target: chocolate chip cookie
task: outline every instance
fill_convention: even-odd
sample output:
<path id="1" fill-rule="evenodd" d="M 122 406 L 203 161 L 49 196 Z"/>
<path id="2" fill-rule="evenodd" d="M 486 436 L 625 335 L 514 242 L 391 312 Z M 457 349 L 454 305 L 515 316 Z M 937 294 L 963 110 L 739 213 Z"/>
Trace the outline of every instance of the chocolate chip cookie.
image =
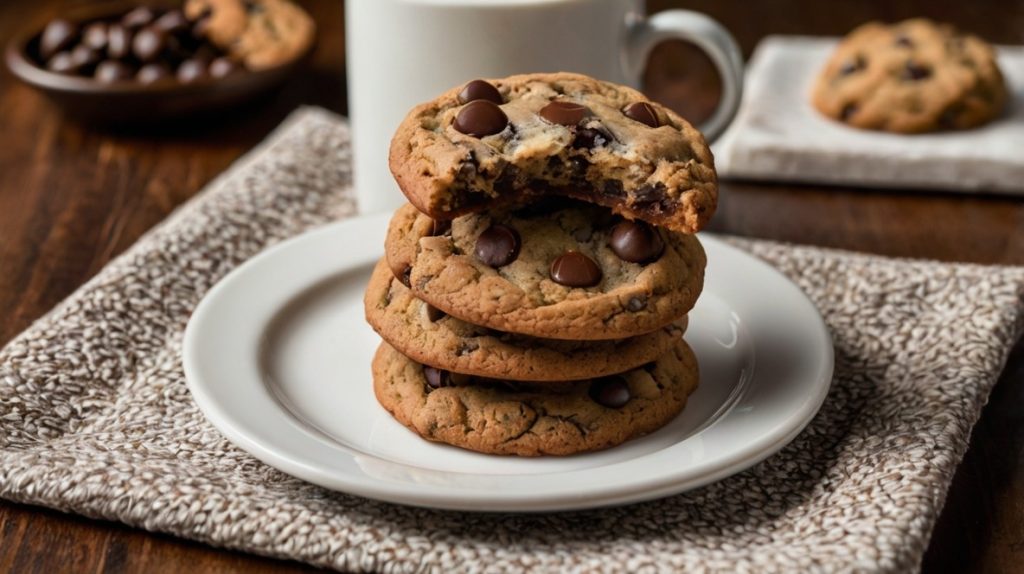
<path id="1" fill-rule="evenodd" d="M 530 384 L 478 378 L 441 372 L 412 361 L 386 343 L 380 345 L 373 362 L 374 391 L 380 404 L 400 422 L 424 438 L 484 453 L 526 456 L 565 455 L 608 448 L 653 431 L 670 422 L 684 407 L 688 397 L 698 386 L 698 373 L 696 359 L 686 343 L 680 340 L 671 350 L 650 364 L 621 374 L 579 382 Z"/>
<path id="2" fill-rule="evenodd" d="M 570 73 L 524 75 L 469 82 L 411 110 L 392 139 L 389 165 L 399 185 L 412 204 L 435 219 L 451 219 L 462 214 L 486 210 L 498 205 L 529 202 L 535 196 L 552 194 L 569 196 L 608 207 L 631 219 L 641 219 L 679 232 L 696 233 L 715 211 L 718 186 L 711 153 L 701 134 L 682 118 L 633 89 Z"/>
<path id="3" fill-rule="evenodd" d="M 1007 99 L 1007 90 L 992 47 L 978 37 L 960 32 L 948 25 L 941 25 L 925 19 L 914 19 L 891 25 L 868 23 L 851 32 L 838 46 L 818 78 L 812 93 L 812 103 L 822 114 L 855 127 L 901 133 L 912 133 L 971 128 L 989 122 L 1000 114 Z"/>
<path id="4" fill-rule="evenodd" d="M 619 340 L 584 342 L 545 339 L 500 332 L 470 324 L 451 316 L 416 298 L 392 273 L 383 260 L 374 270 L 365 295 L 366 319 L 384 339 L 403 354 L 420 363 L 444 370 L 485 377 L 524 381 L 562 381 L 592 378 L 622 372 L 654 360 L 666 352 L 681 338 L 687 324 L 686 317 L 649 334 Z"/>
<path id="5" fill-rule="evenodd" d="M 315 40 L 315 22 L 302 8 L 287 0 L 187 0 L 184 8 L 186 16 L 196 24 L 210 40 L 246 66 L 249 70 L 262 70 L 280 65 L 300 57 L 309 50 Z"/>
<path id="6" fill-rule="evenodd" d="M 692 235 L 664 230 L 639 221 L 623 220 L 600 206 L 574 202 L 567 206 L 538 204 L 515 211 L 478 213 L 462 216 L 448 223 L 435 221 L 408 205 L 397 210 L 389 226 L 385 248 L 388 263 L 394 273 L 419 298 L 450 315 L 470 323 L 506 332 L 552 339 L 583 340 L 621 339 L 655 331 L 684 316 L 693 306 L 703 286 L 705 254 L 698 240 Z"/>

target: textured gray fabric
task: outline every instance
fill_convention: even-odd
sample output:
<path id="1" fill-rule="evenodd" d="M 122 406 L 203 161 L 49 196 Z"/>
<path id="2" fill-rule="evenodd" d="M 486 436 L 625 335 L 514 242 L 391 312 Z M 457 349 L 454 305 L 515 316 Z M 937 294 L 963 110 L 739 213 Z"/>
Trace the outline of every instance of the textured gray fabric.
<path id="1" fill-rule="evenodd" d="M 395 506 L 323 490 L 269 468 L 228 443 L 204 419 L 188 394 L 181 368 L 180 344 L 191 309 L 221 276 L 268 245 L 355 211 L 348 187 L 348 131 L 341 119 L 319 110 L 302 110 L 262 146 L 0 352 L 0 496 L 263 554 L 288 557 L 338 569 L 397 572 L 524 569 L 786 571 L 798 569 L 903 571 L 917 567 L 970 431 L 1020 329 L 1024 270 L 889 259 L 761 242 L 737 241 L 793 278 L 819 306 L 833 334 L 837 356 L 834 385 L 819 415 L 791 445 L 752 469 L 705 488 L 657 501 L 613 509 L 542 515 L 466 514 Z"/>

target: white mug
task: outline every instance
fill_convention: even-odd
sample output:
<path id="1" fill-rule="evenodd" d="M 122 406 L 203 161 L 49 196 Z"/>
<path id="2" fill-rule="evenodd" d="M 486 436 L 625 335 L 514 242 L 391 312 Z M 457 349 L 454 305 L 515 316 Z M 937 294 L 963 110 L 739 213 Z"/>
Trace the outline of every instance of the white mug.
<path id="1" fill-rule="evenodd" d="M 718 69 L 723 84 L 720 105 L 708 120 L 698 126 L 709 140 L 720 134 L 731 120 L 739 104 L 742 85 L 742 58 L 735 40 L 721 25 L 700 13 L 672 9 L 646 19 L 643 0 L 346 0 L 346 48 L 348 79 L 348 100 L 353 139 L 354 183 L 359 209 L 364 213 L 393 210 L 405 202 L 388 168 L 389 142 L 395 130 L 409 109 L 467 81 L 522 73 L 564 71 L 583 73 L 604 80 L 638 87 L 650 50 L 662 41 L 672 39 L 688 40 L 705 51 Z"/>

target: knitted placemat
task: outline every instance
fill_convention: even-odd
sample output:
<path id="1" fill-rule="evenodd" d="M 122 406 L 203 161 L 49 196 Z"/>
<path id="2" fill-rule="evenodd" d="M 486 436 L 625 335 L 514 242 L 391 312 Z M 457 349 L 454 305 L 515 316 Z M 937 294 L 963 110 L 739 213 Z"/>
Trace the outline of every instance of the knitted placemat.
<path id="1" fill-rule="evenodd" d="M 636 571 L 646 568 L 727 571 L 791 571 L 812 568 L 896 571 L 917 568 L 955 468 L 966 447 L 969 434 L 1019 332 L 1024 304 L 1024 269 L 899 260 L 754 241 L 737 242 L 790 276 L 820 308 L 835 338 L 836 370 L 832 388 L 818 416 L 788 447 L 749 470 L 698 490 L 652 502 L 585 512 L 527 515 L 459 513 L 396 506 L 325 490 L 271 469 L 230 444 L 204 419 L 187 391 L 181 364 L 181 337 L 191 311 L 216 280 L 270 244 L 355 212 L 349 186 L 349 132 L 343 120 L 319 109 L 298 110 L 270 139 L 104 269 L 97 276 L 0 351 L 0 496 L 243 550 L 341 569 L 385 572 L 556 569 Z"/>

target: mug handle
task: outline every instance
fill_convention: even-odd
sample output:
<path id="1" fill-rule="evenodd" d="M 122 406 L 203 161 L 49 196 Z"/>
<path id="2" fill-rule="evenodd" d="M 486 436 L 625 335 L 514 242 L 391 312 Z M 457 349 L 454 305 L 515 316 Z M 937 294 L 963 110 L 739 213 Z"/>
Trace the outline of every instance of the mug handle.
<path id="1" fill-rule="evenodd" d="M 667 10 L 645 19 L 634 15 L 628 25 L 626 49 L 623 61 L 627 77 L 633 80 L 635 85 L 640 85 L 641 77 L 649 55 L 655 46 L 663 41 L 675 39 L 691 42 L 706 53 L 716 67 L 722 81 L 722 96 L 718 106 L 710 118 L 697 126 L 709 141 L 716 139 L 734 118 L 740 104 L 743 84 L 743 62 L 741 52 L 733 36 L 715 20 L 700 13 L 687 10 Z"/>

